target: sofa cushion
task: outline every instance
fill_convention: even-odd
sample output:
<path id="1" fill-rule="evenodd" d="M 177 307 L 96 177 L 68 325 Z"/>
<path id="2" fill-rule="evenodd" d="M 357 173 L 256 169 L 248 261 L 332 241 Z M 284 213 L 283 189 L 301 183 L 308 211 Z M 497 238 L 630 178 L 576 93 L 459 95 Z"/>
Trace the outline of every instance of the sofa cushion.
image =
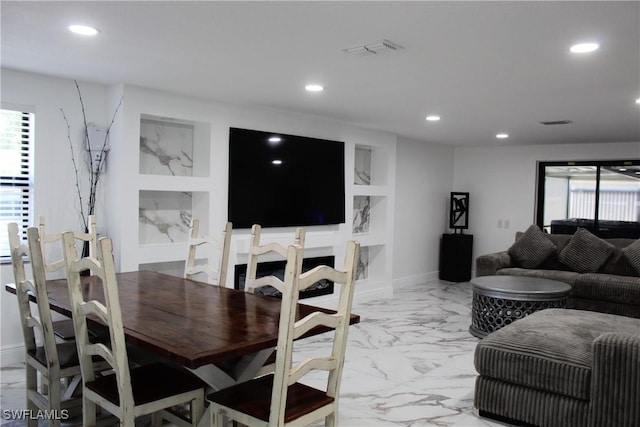
<path id="1" fill-rule="evenodd" d="M 602 302 L 614 302 L 624 304 L 636 304 L 640 299 L 640 277 L 634 277 L 596 273 L 580 274 L 575 282 L 571 294 L 571 298 L 579 298 L 595 300 Z"/>
<path id="2" fill-rule="evenodd" d="M 638 274 L 640 274 L 640 239 L 635 241 L 635 242 L 621 250 L 625 259 L 628 261 Z"/>
<path id="3" fill-rule="evenodd" d="M 619 248 L 616 248 L 613 254 L 604 264 L 598 271 L 600 273 L 617 275 L 628 276 L 633 276 L 638 277 L 639 273 L 634 267 L 628 260 L 623 250 Z"/>
<path id="4" fill-rule="evenodd" d="M 568 244 L 559 254 L 559 260 L 574 271 L 585 273 L 596 272 L 611 256 L 615 250 L 615 246 L 596 236 L 581 227 L 573 236 Z"/>
<path id="5" fill-rule="evenodd" d="M 507 251 L 513 260 L 516 266 L 526 268 L 534 268 L 539 266 L 552 255 L 556 252 L 556 247 L 540 229 L 537 225 L 531 225 L 525 232 Z"/>
<path id="6" fill-rule="evenodd" d="M 640 319 L 587 311 L 563 309 L 546 309 L 534 313 L 500 329 L 484 338 L 476 347 L 474 361 L 477 372 L 483 376 L 500 379 L 509 383 L 579 399 L 588 400 L 590 396 L 592 355 L 592 343 L 601 333 L 614 332 L 637 334 L 640 329 Z"/>
<path id="7" fill-rule="evenodd" d="M 558 270 L 534 269 L 516 268 L 505 268 L 498 270 L 497 275 L 521 276 L 530 277 L 536 277 L 560 281 L 573 286 L 580 275 L 580 273 L 568 271 Z"/>

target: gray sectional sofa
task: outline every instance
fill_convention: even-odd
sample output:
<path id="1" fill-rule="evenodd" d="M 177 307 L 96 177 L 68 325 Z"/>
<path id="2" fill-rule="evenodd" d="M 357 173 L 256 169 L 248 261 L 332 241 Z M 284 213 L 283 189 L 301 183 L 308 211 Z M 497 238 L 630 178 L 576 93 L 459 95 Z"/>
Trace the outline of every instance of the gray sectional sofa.
<path id="1" fill-rule="evenodd" d="M 478 375 L 475 388 L 474 405 L 482 415 L 519 425 L 549 427 L 640 427 L 640 276 L 640 241 L 624 239 L 603 240 L 580 230 L 573 236 L 543 234 L 537 227 L 518 234 L 516 242 L 506 251 L 477 258 L 476 275 L 512 275 L 545 277 L 565 282 L 572 286 L 567 309 L 548 309 L 536 312 L 488 335 L 476 346 L 474 362 Z"/>
<path id="2" fill-rule="evenodd" d="M 600 239 L 581 229 L 582 238 L 576 238 L 572 235 L 556 235 L 543 233 L 533 225 L 525 232 L 516 232 L 516 241 L 508 250 L 480 256 L 476 259 L 476 276 L 497 275 L 505 275 L 543 277 L 568 283 L 572 288 L 567 303 L 567 308 L 595 311 L 640 318 L 640 240 L 619 238 L 613 239 Z"/>

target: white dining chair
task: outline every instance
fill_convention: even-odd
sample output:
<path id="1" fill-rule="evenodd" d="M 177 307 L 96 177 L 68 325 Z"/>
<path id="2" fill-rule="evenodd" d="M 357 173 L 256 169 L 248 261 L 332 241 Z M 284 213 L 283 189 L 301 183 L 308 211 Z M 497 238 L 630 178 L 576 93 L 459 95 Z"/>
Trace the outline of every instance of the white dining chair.
<path id="1" fill-rule="evenodd" d="M 215 236 L 201 235 L 199 230 L 200 220 L 195 218 L 191 220 L 188 248 L 188 254 L 185 262 L 184 277 L 190 279 L 194 279 L 199 274 L 206 274 L 208 283 L 220 286 L 225 286 L 229 260 L 230 243 L 232 231 L 232 224 L 227 222 L 223 230 L 221 238 L 216 238 Z M 208 263 L 197 263 L 197 251 L 199 247 L 205 245 L 210 249 L 207 257 Z M 212 264 L 211 260 L 217 258 L 217 265 Z"/>
<path id="2" fill-rule="evenodd" d="M 267 284 L 278 288 L 283 294 L 279 327 L 275 372 L 218 391 L 207 396 L 210 405 L 212 425 L 222 427 L 227 418 L 247 426 L 278 427 L 308 425 L 324 419 L 326 426 L 336 426 L 340 386 L 349 326 L 359 251 L 359 242 L 349 241 L 347 245 L 344 268 L 339 270 L 328 266 L 320 266 L 301 274 L 303 251 L 300 246 L 292 245 L 286 249 L 287 263 L 284 280 L 270 276 L 257 279 L 258 284 Z M 334 314 L 318 311 L 296 321 L 298 297 L 300 291 L 323 279 L 330 280 L 341 287 L 336 310 Z M 310 330 L 318 326 L 332 331 L 333 337 L 328 350 L 329 355 L 319 355 L 307 358 L 299 363 L 293 364 L 293 342 Z M 316 370 L 328 371 L 328 378 L 323 388 L 315 388 L 300 382 L 304 376 Z M 273 245 L 261 249 L 265 254 L 273 250 L 280 254 L 280 249 Z"/>
<path id="3" fill-rule="evenodd" d="M 21 323 L 25 346 L 25 368 L 26 408 L 34 413 L 40 410 L 47 410 L 60 415 L 50 421 L 50 425 L 59 427 L 62 411 L 81 407 L 81 400 L 73 395 L 81 380 L 79 362 L 74 341 L 69 341 L 58 343 L 55 338 L 51 313 L 49 306 L 42 260 L 38 228 L 32 227 L 28 229 L 28 247 L 22 243 L 19 234 L 19 225 L 11 222 L 8 226 L 8 233 L 12 264 Z M 26 278 L 24 260 L 26 256 L 30 257 L 33 270 L 32 282 Z M 37 419 L 27 419 L 28 426 L 37 426 Z M 35 297 L 37 304 L 31 304 L 29 297 Z M 40 374 L 40 384 L 38 384 L 38 374 Z"/>
<path id="4" fill-rule="evenodd" d="M 83 381 L 83 426 L 94 426 L 96 422 L 96 405 L 118 417 L 121 426 L 134 427 L 136 417 L 151 414 L 155 425 L 160 425 L 162 419 L 167 419 L 174 424 L 196 426 L 204 412 L 204 383 L 186 370 L 160 363 L 156 363 L 130 368 L 125 341 L 124 329 L 113 255 L 112 240 L 105 237 L 98 240 L 97 258 L 78 258 L 75 246 L 76 237 L 73 232 L 64 232 L 62 236 L 73 319 Z M 89 269 L 102 280 L 103 300 L 85 300 L 80 272 Z M 88 318 L 97 319 L 109 328 L 110 345 L 90 343 L 88 333 Z M 111 366 L 114 374 L 96 377 L 90 361 L 95 357 L 103 359 Z M 168 410 L 172 407 L 186 404 L 190 406 L 188 421 Z"/>
<path id="5" fill-rule="evenodd" d="M 278 254 L 282 258 L 286 258 L 287 248 L 275 242 L 265 243 L 261 243 L 261 236 L 262 232 L 260 224 L 254 224 L 251 231 L 250 244 L 248 256 L 247 269 L 245 277 L 244 289 L 246 292 L 255 293 L 255 290 L 266 285 L 257 285 L 257 272 L 260 257 L 269 252 Z M 306 233 L 304 228 L 296 228 L 293 244 L 304 248 Z"/>
<path id="6" fill-rule="evenodd" d="M 40 216 L 38 225 L 41 248 L 40 252 L 42 261 L 42 265 L 38 267 L 43 269 L 45 277 L 50 273 L 62 270 L 65 264 L 63 256 L 53 261 L 47 260 L 47 254 L 52 252 L 47 251 L 47 247 L 55 246 L 59 251 L 62 232 L 47 233 L 46 229 L 44 216 Z M 86 232 L 74 231 L 78 237 L 83 237 L 88 243 L 90 255 L 95 254 L 97 242 L 97 227 L 96 218 L 93 214 L 88 217 L 88 227 Z M 73 323 L 71 319 L 53 320 L 54 333 L 57 337 L 63 340 L 75 340 L 74 336 Z"/>

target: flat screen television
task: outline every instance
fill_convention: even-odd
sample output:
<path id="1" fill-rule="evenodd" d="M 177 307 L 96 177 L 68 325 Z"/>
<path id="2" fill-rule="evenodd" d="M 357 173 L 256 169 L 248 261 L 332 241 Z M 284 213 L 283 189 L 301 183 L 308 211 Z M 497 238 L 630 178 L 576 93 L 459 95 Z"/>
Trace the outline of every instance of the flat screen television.
<path id="1" fill-rule="evenodd" d="M 259 224 L 263 227 L 275 227 L 337 224 L 345 222 L 344 142 L 327 140 L 262 131 L 234 128 L 230 128 L 229 145 L 228 218 L 235 228 L 249 228 L 254 224 Z"/>

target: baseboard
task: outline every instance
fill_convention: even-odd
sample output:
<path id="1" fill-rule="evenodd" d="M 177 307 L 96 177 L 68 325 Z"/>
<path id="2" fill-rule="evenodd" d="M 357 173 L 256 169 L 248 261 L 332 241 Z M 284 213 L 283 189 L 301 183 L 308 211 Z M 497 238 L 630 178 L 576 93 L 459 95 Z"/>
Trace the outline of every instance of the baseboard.
<path id="1" fill-rule="evenodd" d="M 0 349 L 0 367 L 5 367 L 14 364 L 24 362 L 25 352 L 23 345 L 18 345 L 16 346 L 8 346 Z"/>
<path id="2" fill-rule="evenodd" d="M 426 283 L 434 280 L 438 280 L 439 271 L 434 271 L 432 272 L 424 273 L 417 275 L 409 276 L 393 279 L 393 286 L 394 288 L 398 287 L 409 286 Z"/>

